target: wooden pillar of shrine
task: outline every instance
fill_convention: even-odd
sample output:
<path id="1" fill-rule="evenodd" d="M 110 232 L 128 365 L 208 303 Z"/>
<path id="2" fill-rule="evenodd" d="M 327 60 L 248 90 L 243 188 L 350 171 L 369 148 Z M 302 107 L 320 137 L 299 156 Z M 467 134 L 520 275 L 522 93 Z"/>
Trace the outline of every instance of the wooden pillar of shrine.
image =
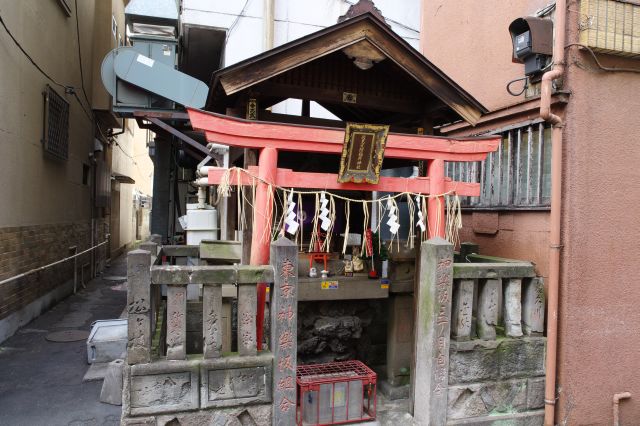
<path id="1" fill-rule="evenodd" d="M 258 163 L 258 176 L 260 180 L 257 184 L 255 202 L 253 209 L 253 234 L 252 232 L 250 265 L 264 265 L 269 264 L 269 260 L 272 222 L 272 196 L 275 194 L 269 192 L 274 190 L 269 185 L 263 182 L 275 182 L 276 180 L 278 154 L 276 149 L 267 147 L 260 151 Z M 262 350 L 262 344 L 266 293 L 267 283 L 259 283 L 257 289 L 257 306 L 256 331 L 257 345 L 258 350 Z"/>
<path id="2" fill-rule="evenodd" d="M 443 196 L 438 197 L 430 197 L 428 200 L 427 210 L 428 222 L 428 235 L 430 239 L 436 237 L 445 238 L 445 201 Z M 429 191 L 430 195 L 444 194 L 445 190 L 445 171 L 444 160 L 438 159 L 430 160 L 427 172 L 427 176 L 430 180 L 430 186 Z"/>

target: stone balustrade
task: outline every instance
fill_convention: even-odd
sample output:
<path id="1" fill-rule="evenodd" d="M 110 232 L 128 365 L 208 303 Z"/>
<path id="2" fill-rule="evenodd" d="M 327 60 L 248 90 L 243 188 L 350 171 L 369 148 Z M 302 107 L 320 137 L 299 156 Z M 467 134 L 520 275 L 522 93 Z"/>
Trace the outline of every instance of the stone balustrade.
<path id="1" fill-rule="evenodd" d="M 544 328 L 545 297 L 542 279 L 536 276 L 533 263 L 478 255 L 473 254 L 466 257 L 473 263 L 455 263 L 453 270 L 453 288 L 451 338 L 458 341 L 465 341 L 474 339 L 495 340 L 499 335 L 515 338 L 525 335 L 530 336 L 542 335 Z"/>
<path id="2" fill-rule="evenodd" d="M 416 300 L 414 358 L 412 369 L 413 412 L 415 425 L 513 424 L 542 424 L 544 413 L 544 360 L 546 339 L 543 334 L 545 304 L 542 280 L 536 276 L 533 265 L 529 262 L 478 255 L 463 244 L 458 255 L 454 255 L 452 245 L 441 239 L 435 238 L 421 244 L 419 276 L 414 296 Z"/>
<path id="3" fill-rule="evenodd" d="M 128 254 L 128 335 L 127 356 L 124 374 L 122 425 L 143 424 L 170 421 L 174 418 L 195 424 L 213 412 L 226 422 L 246 420 L 259 425 L 271 424 L 272 417 L 276 424 L 290 424 L 295 417 L 295 323 L 297 276 L 288 273 L 297 269 L 296 245 L 285 239 L 272 244 L 272 265 L 259 266 L 237 265 L 180 265 L 162 264 L 163 260 L 175 263 L 177 258 L 202 258 L 198 246 L 160 246 L 150 241 Z M 269 350 L 258 351 L 256 337 L 257 283 L 274 283 L 273 304 L 285 313 L 271 319 L 271 328 L 277 343 Z M 203 342 L 201 354 L 187 353 L 187 287 L 191 284 L 202 284 L 202 332 Z M 237 288 L 237 353 L 222 353 L 222 284 L 234 284 Z M 166 286 L 166 301 L 162 295 L 162 286 Z M 290 336 L 287 342 L 282 341 L 281 335 Z M 291 320 L 286 315 L 287 311 L 295 315 Z M 280 359 L 288 359 L 284 365 Z"/>
<path id="4" fill-rule="evenodd" d="M 273 268 L 269 266 L 198 266 L 156 265 L 151 268 L 151 285 L 167 285 L 166 354 L 168 360 L 186 359 L 186 323 L 187 309 L 186 296 L 188 284 L 197 283 L 203 285 L 203 358 L 216 358 L 221 356 L 222 340 L 221 314 L 222 310 L 222 284 L 235 283 L 238 288 L 238 352 L 240 356 L 257 354 L 256 329 L 256 285 L 261 282 L 273 282 Z"/>

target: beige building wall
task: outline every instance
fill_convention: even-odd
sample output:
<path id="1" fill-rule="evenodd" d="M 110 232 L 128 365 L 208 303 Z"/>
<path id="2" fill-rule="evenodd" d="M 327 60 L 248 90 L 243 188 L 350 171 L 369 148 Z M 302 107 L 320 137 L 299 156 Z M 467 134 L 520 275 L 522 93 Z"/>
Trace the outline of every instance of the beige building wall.
<path id="1" fill-rule="evenodd" d="M 8 29 L 23 48 L 54 82 L 42 74 L 19 49 L 4 29 L 0 28 L 0 171 L 0 281 L 60 259 L 72 253 L 72 248 L 82 251 L 103 240 L 109 230 L 109 209 L 94 209 L 92 197 L 93 177 L 93 155 L 97 133 L 92 121 L 91 108 L 99 97 L 107 95 L 99 82 L 99 66 L 104 56 L 114 45 L 104 42 L 112 38 L 111 17 L 116 11 L 120 34 L 124 37 L 124 0 L 83 0 L 77 2 L 79 10 L 75 11 L 75 2 L 67 1 L 71 16 L 67 16 L 59 1 L 50 0 L 0 0 L 0 14 Z M 71 261 L 25 278 L 0 284 L 0 342 L 56 301 L 69 294 L 73 270 Z M 69 148 L 67 160 L 55 160 L 45 155 L 42 145 L 44 114 L 43 92 L 49 83 L 69 104 Z M 122 185 L 118 204 L 123 206 L 117 239 L 125 245 L 133 242 L 133 186 Z M 126 134 L 119 137 L 119 143 L 131 158 L 117 153 L 118 147 L 105 147 L 103 155 L 114 160 L 117 168 L 129 176 L 135 173 L 134 155 L 135 137 Z M 91 255 L 84 255 L 78 263 L 85 266 L 85 277 L 91 272 Z M 136 163 L 143 165 L 147 179 L 150 160 L 144 155 Z M 102 247 L 96 251 L 96 265 L 100 265 L 107 251 Z M 85 95 L 82 86 L 79 50 L 82 57 Z M 135 181 L 145 189 L 151 184 L 141 179 Z M 101 9 L 107 3 L 111 9 L 104 13 Z"/>
<path id="2" fill-rule="evenodd" d="M 112 146 L 112 172 L 132 178 L 136 182 L 132 184 L 118 183 L 111 186 L 116 190 L 112 193 L 112 197 L 118 197 L 120 225 L 118 231 L 118 240 L 112 240 L 112 249 L 116 250 L 123 247 L 131 247 L 136 241 L 136 230 L 139 220 L 144 221 L 141 238 L 149 235 L 148 207 L 145 211 L 137 212 L 134 204 L 135 192 L 151 197 L 153 193 L 153 163 L 148 154 L 147 144 L 149 136 L 149 130 L 139 128 L 135 120 L 126 120 L 123 134 L 117 136 L 116 141 Z"/>
<path id="3" fill-rule="evenodd" d="M 57 260 L 71 252 L 71 246 L 83 250 L 91 246 L 91 181 L 83 182 L 83 167 L 90 166 L 94 143 L 94 134 L 89 105 L 83 95 L 78 48 L 80 42 L 87 95 L 91 100 L 92 38 L 94 26 L 94 1 L 78 2 L 80 8 L 68 18 L 57 1 L 31 0 L 20 1 L 0 0 L 0 12 L 6 25 L 23 48 L 42 69 L 59 84 L 74 87 L 78 99 L 41 74 L 19 49 L 4 30 L 0 29 L 0 150 L 0 281 Z M 0 342 L 48 306 L 70 292 L 69 280 L 73 275 L 71 263 L 49 268 L 42 273 L 0 284 Z M 44 108 L 43 92 L 48 83 L 69 103 L 69 151 L 67 161 L 58 161 L 45 156 L 42 147 Z M 80 264 L 89 263 L 89 255 L 80 258 Z M 80 35 L 76 33 L 76 13 L 78 17 Z"/>
<path id="4" fill-rule="evenodd" d="M 83 164 L 89 164 L 89 154 L 93 152 L 93 133 L 91 119 L 85 113 L 76 99 L 42 75 L 29 61 L 0 27 L 0 158 L 3 165 L 0 169 L 0 201 L 3 207 L 0 211 L 0 227 L 9 227 L 81 221 L 90 219 L 90 186 L 82 184 Z M 7 26 L 22 46 L 45 71 L 59 83 L 77 88 L 77 95 L 84 103 L 85 110 L 89 112 L 82 93 L 75 16 L 67 17 L 56 1 L 26 0 L 22 1 L 0 0 L 0 11 Z M 43 91 L 48 83 L 70 103 L 69 132 L 69 160 L 57 161 L 44 157 L 41 141 L 43 134 Z M 86 88 L 89 98 L 91 94 L 93 11 L 93 1 L 79 2 L 80 35 Z"/>

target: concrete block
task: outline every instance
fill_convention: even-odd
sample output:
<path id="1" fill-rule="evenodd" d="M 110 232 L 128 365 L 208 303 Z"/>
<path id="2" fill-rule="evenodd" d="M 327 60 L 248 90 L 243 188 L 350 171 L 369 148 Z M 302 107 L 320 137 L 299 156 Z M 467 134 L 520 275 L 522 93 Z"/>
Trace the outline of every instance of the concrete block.
<path id="1" fill-rule="evenodd" d="M 203 289 L 203 303 L 202 320 L 203 326 L 202 330 L 203 336 L 203 353 L 205 358 L 212 358 L 221 356 L 223 343 L 222 308 L 222 289 L 220 284 L 205 285 Z"/>
<path id="2" fill-rule="evenodd" d="M 186 359 L 186 286 L 169 285 L 167 289 L 167 335 L 166 339 L 167 347 L 167 359 L 174 360 L 181 360 Z"/>
<path id="3" fill-rule="evenodd" d="M 259 405 L 244 406 L 229 408 L 225 408 L 213 410 L 203 410 L 192 412 L 186 412 L 162 415 L 157 416 L 157 420 L 152 424 L 161 426 L 178 424 L 181 426 L 266 426 L 271 426 L 271 405 L 261 404 Z"/>
<path id="4" fill-rule="evenodd" d="M 140 250 L 147 251 L 149 252 L 151 256 L 157 256 L 158 248 L 158 244 L 155 243 L 150 241 L 140 243 L 139 248 Z"/>
<path id="5" fill-rule="evenodd" d="M 539 377 L 537 378 L 529 378 L 527 385 L 527 409 L 540 409 L 544 408 L 545 379 L 545 377 Z"/>
<path id="6" fill-rule="evenodd" d="M 208 359 L 204 359 L 200 366 L 200 375 L 202 380 L 200 390 L 200 399 L 202 408 L 221 407 L 226 407 L 259 403 L 267 403 L 272 401 L 271 385 L 272 381 L 273 357 L 269 352 L 255 356 L 239 356 Z"/>
<path id="7" fill-rule="evenodd" d="M 472 321 L 473 313 L 472 313 L 474 294 L 474 280 L 456 280 L 454 283 L 452 309 L 452 337 L 459 341 L 471 339 L 472 331 Z"/>
<path id="8" fill-rule="evenodd" d="M 129 418 L 123 416 L 120 425 L 123 426 L 156 426 L 156 421 L 155 417 L 137 417 Z"/>
<path id="9" fill-rule="evenodd" d="M 200 249 L 200 258 L 209 260 L 218 263 L 240 263 L 242 252 L 241 241 L 227 241 L 219 240 L 217 241 L 204 241 L 200 242 L 199 251 Z"/>
<path id="10" fill-rule="evenodd" d="M 203 371 L 201 395 L 201 405 L 203 408 L 214 407 L 227 407 L 259 402 L 271 402 L 270 393 L 266 389 L 271 383 L 271 379 L 270 368 L 264 366 L 254 367 L 214 370 Z"/>
<path id="11" fill-rule="evenodd" d="M 244 356 L 257 354 L 256 324 L 257 298 L 256 285 L 252 283 L 250 284 L 239 283 L 238 288 L 238 350 L 239 354 Z"/>
<path id="12" fill-rule="evenodd" d="M 462 425 L 483 426 L 542 426 L 544 419 L 544 410 L 537 410 L 535 411 L 531 411 L 519 413 L 499 415 L 501 414 L 461 419 L 454 419 L 447 422 L 447 425 L 452 426 Z"/>
<path id="13" fill-rule="evenodd" d="M 151 332 L 151 289 L 150 264 L 151 260 L 149 251 L 135 250 L 127 253 L 127 308 L 128 316 L 127 363 L 133 364 L 150 362 Z"/>
<path id="14" fill-rule="evenodd" d="M 90 365 L 88 369 L 83 378 L 83 382 L 96 381 L 103 380 L 107 371 L 109 363 L 105 362 L 106 363 L 94 363 Z"/>
<path id="15" fill-rule="evenodd" d="M 540 337 L 528 338 L 524 338 L 500 340 L 498 345 L 494 348 L 477 348 L 470 350 L 460 351 L 455 349 L 450 352 L 449 375 L 449 384 L 473 383 L 487 381 L 496 381 L 515 378 L 538 377 L 544 375 L 544 363 L 546 338 Z"/>
<path id="16" fill-rule="evenodd" d="M 410 385 L 408 384 L 397 386 L 392 385 L 388 380 L 382 380 L 378 382 L 378 390 L 386 399 L 390 400 L 394 400 L 405 399 L 410 397 Z"/>
<path id="17" fill-rule="evenodd" d="M 521 299 L 522 279 L 514 278 L 506 279 L 503 296 L 503 313 L 505 328 L 505 334 L 509 337 L 519 337 L 523 335 L 521 322 L 522 318 L 522 301 Z"/>
<path id="18" fill-rule="evenodd" d="M 448 380 L 449 374 L 449 343 L 451 316 L 451 297 L 453 273 L 453 246 L 442 238 L 434 238 L 422 243 L 419 278 L 416 293 L 416 307 L 414 331 L 415 347 L 411 381 L 414 421 L 416 425 L 444 425 L 446 421 Z"/>
<path id="19" fill-rule="evenodd" d="M 544 285 L 541 278 L 536 277 L 531 279 L 525 279 L 523 283 L 522 312 L 522 318 L 524 333 L 527 335 L 542 335 L 544 331 L 545 301 Z"/>
<path id="20" fill-rule="evenodd" d="M 496 337 L 496 326 L 498 322 L 499 301 L 501 290 L 501 280 L 495 279 L 488 279 L 482 281 L 479 285 L 478 305 L 477 318 L 478 316 L 477 327 L 478 337 L 487 340 L 494 340 Z"/>
<path id="21" fill-rule="evenodd" d="M 148 363 L 134 366 L 131 371 L 129 387 L 130 415 L 148 415 L 160 413 L 199 409 L 199 371 L 197 366 L 187 362 L 172 361 Z M 127 395 L 126 391 L 123 396 Z"/>
<path id="22" fill-rule="evenodd" d="M 386 376 L 390 384 L 396 386 L 408 383 L 409 373 L 411 366 L 411 357 L 413 341 L 414 307 L 413 296 L 404 294 L 395 294 L 390 296 L 389 301 L 389 310 L 387 330 L 386 365 Z"/>
<path id="23" fill-rule="evenodd" d="M 497 382 L 479 383 L 475 383 L 467 385 L 449 386 L 449 393 L 447 413 L 447 419 L 457 419 L 493 415 L 507 414 L 521 412 L 527 410 L 527 379 L 519 379 Z"/>
<path id="24" fill-rule="evenodd" d="M 100 402 L 116 405 L 122 405 L 123 385 L 123 371 L 124 363 L 122 359 L 118 359 L 109 363 L 105 374 L 100 396 Z"/>

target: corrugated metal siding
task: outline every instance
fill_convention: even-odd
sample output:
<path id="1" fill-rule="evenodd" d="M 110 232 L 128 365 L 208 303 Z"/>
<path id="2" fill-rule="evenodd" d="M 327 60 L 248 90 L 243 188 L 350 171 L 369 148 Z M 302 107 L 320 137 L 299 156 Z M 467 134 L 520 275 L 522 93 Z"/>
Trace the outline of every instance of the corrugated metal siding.
<path id="1" fill-rule="evenodd" d="M 483 209 L 492 208 L 502 209 L 509 208 L 548 208 L 550 204 L 551 131 L 549 126 L 542 122 L 538 122 L 515 128 L 508 128 L 498 132 L 502 134 L 502 142 L 499 150 L 488 155 L 484 162 L 446 163 L 446 175 L 454 180 L 466 182 L 479 182 L 481 187 L 481 197 L 462 197 L 463 206 Z"/>
<path id="2" fill-rule="evenodd" d="M 591 47 L 594 51 L 629 57 L 640 57 L 640 2 L 633 1 L 595 0 L 582 0 L 580 8 L 580 42 Z"/>

